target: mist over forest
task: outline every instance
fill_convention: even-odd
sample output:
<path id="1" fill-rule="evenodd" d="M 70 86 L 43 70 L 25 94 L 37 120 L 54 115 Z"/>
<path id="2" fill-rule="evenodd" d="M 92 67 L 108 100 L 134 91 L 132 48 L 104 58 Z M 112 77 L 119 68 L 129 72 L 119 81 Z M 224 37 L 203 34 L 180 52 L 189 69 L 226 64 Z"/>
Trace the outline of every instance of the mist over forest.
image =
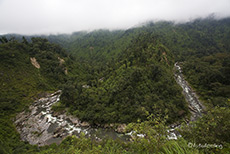
<path id="1" fill-rule="evenodd" d="M 40 154 L 51 153 L 98 153 L 109 153 L 113 154 L 122 153 L 130 154 L 137 153 L 184 153 L 188 154 L 201 153 L 220 153 L 224 154 L 230 152 L 230 124 L 229 120 L 230 114 L 230 21 L 229 1 L 225 0 L 216 1 L 212 0 L 192 1 L 142 1 L 106 1 L 102 0 L 94 1 L 89 0 L 85 1 L 53 1 L 1 0 L 0 5 L 0 88 L 0 153 L 5 154 L 36 153 Z"/>

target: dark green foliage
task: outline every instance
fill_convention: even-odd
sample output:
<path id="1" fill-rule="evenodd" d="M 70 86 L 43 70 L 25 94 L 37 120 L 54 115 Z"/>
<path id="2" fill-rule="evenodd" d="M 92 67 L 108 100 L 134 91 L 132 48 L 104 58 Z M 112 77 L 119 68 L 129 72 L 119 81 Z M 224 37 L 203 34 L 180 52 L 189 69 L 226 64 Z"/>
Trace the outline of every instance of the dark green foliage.
<path id="1" fill-rule="evenodd" d="M 73 63 L 68 59 L 68 55 L 60 46 L 49 43 L 46 39 L 38 38 L 33 38 L 33 43 L 28 43 L 24 37 L 22 43 L 15 40 L 10 39 L 1 44 L 0 45 L 0 55 L 1 59 L 0 64 L 0 153 L 24 153 L 29 152 L 36 151 L 36 146 L 34 147 L 20 141 L 19 135 L 16 131 L 15 127 L 13 124 L 13 120 L 16 114 L 29 106 L 33 99 L 38 97 L 37 95 L 42 92 L 47 91 L 51 91 L 56 90 L 58 86 L 65 82 L 68 76 L 64 74 L 64 68 L 67 68 L 69 63 Z M 34 67 L 31 63 L 30 58 L 35 57 L 40 65 L 40 69 Z M 67 64 L 63 63 L 61 66 L 58 57 L 70 62 Z"/>
<path id="2" fill-rule="evenodd" d="M 218 52 L 225 52 L 229 50 L 229 40 L 230 28 L 229 30 L 230 22 L 230 18 L 222 19 L 217 21 L 212 18 L 207 18 L 205 19 L 197 19 L 193 21 L 187 23 L 181 24 L 175 24 L 171 22 L 166 22 L 150 23 L 144 27 L 148 30 L 148 31 L 154 33 L 161 43 L 168 47 L 173 54 L 174 54 L 177 61 L 179 60 L 182 61 L 187 60 L 190 56 L 195 55 L 199 57 L 212 54 Z"/>
<path id="3" fill-rule="evenodd" d="M 8 39 L 4 36 L 0 38 L 0 42 L 3 44 L 8 42 Z"/>
<path id="4" fill-rule="evenodd" d="M 207 144 L 211 144 L 222 145 L 223 150 L 218 149 L 211 149 L 206 148 L 204 149 L 200 149 L 206 152 L 216 152 L 216 150 L 218 150 L 218 153 L 224 153 L 230 150 L 229 148 L 230 146 L 230 125 L 229 121 L 230 113 L 230 109 L 225 107 L 216 107 L 212 109 L 205 115 L 200 119 L 199 120 L 194 122 L 189 125 L 183 125 L 182 130 L 181 128 L 181 133 L 185 139 L 187 139 L 189 142 L 194 143 L 198 145 L 200 144 L 205 145 L 205 143 Z M 230 105 L 230 100 L 227 101 L 226 104 Z"/>
<path id="5" fill-rule="evenodd" d="M 203 98 L 205 100 L 210 104 L 208 105 L 219 106 L 223 106 L 228 107 L 230 106 L 225 103 L 227 102 L 227 98 L 230 98 L 230 53 L 217 53 L 207 56 L 203 56 L 199 58 L 195 57 L 194 57 L 190 59 L 186 62 L 183 65 L 184 74 L 185 74 L 188 80 L 197 90 Z"/>
<path id="6" fill-rule="evenodd" d="M 0 115 L 0 153 L 121 153 L 212 153 L 227 153 L 229 145 L 229 104 L 226 100 L 230 97 L 229 86 L 229 77 L 230 22 L 229 18 L 218 20 L 209 19 L 197 20 L 182 24 L 176 24 L 169 22 L 150 23 L 143 26 L 125 30 L 112 31 L 104 30 L 89 32 L 78 32 L 71 35 L 59 35 L 41 36 L 44 38 L 22 37 L 18 35 L 7 35 L 0 38 Z M 56 111 L 63 111 L 67 109 L 74 115 L 93 124 L 121 123 L 136 122 L 129 125 L 131 130 L 148 135 L 144 138 L 135 138 L 133 142 L 127 143 L 110 140 L 104 140 L 99 143 L 86 138 L 67 137 L 59 146 L 54 144 L 40 148 L 21 142 L 12 121 L 16 113 L 28 107 L 30 102 L 41 92 L 57 90 L 60 87 L 63 91 L 61 101 L 52 108 Z M 181 89 L 176 83 L 173 76 L 173 64 L 177 61 L 183 61 L 183 73 L 189 82 L 207 104 L 207 115 L 181 130 L 186 140 L 182 138 L 177 141 L 168 141 L 165 136 L 168 124 L 184 118 L 188 113 L 187 105 L 181 93 Z M 188 148 L 188 142 L 217 143 L 223 144 L 225 149 L 200 149 Z M 30 60 L 33 56 L 40 65 L 40 69 L 35 68 Z M 66 49 L 69 53 L 65 52 L 61 47 L 49 42 L 56 42 Z M 153 115 L 152 119 L 146 118 L 149 113 Z M 211 106 L 222 106 L 214 108 L 210 111 Z M 168 115 L 167 121 L 163 118 Z M 65 61 L 60 63 L 60 58 Z M 140 122 L 146 119 L 150 121 Z M 161 118 L 157 117 L 160 113 Z"/>
<path id="7" fill-rule="evenodd" d="M 118 56 L 117 61 L 110 65 L 109 64 L 105 70 L 99 70 L 99 73 L 93 71 L 91 74 L 95 76 L 89 80 L 84 84 L 75 83 L 75 87 L 72 85 L 65 87 L 61 98 L 61 102 L 70 108 L 70 112 L 78 117 L 82 120 L 87 121 L 93 124 L 122 123 L 134 122 L 139 119 L 146 120 L 146 112 L 152 113 L 159 112 L 164 115 L 167 110 L 169 117 L 169 122 L 174 122 L 187 114 L 188 112 L 183 96 L 181 94 L 181 90 L 174 80 L 172 71 L 173 65 L 173 57 L 169 50 L 163 45 L 157 42 L 157 40 L 151 34 L 143 32 L 143 34 L 138 35 L 137 39 L 133 40 L 132 39 L 133 45 L 128 47 L 127 49 Z M 178 114 L 183 110 L 184 115 Z M 95 70 L 94 67 L 90 70 Z"/>

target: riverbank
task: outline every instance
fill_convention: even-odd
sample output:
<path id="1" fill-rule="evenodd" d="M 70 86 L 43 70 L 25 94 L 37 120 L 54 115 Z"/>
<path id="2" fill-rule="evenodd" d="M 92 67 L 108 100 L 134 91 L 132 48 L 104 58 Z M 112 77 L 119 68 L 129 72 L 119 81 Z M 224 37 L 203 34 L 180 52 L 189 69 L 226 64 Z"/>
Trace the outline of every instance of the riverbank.
<path id="1" fill-rule="evenodd" d="M 203 105 L 200 101 L 197 95 L 194 90 L 190 87 L 188 83 L 185 79 L 182 73 L 182 69 L 177 61 L 174 66 L 176 70 L 174 75 L 175 77 L 176 82 L 180 85 L 183 90 L 183 94 L 185 98 L 188 103 L 188 106 L 191 114 L 190 121 L 194 121 L 198 119 L 197 118 L 201 117 L 203 112 L 204 112 L 205 107 Z"/>
<path id="2" fill-rule="evenodd" d="M 128 135 L 122 134 L 124 131 L 126 125 L 122 124 L 116 124 L 104 125 L 100 127 L 95 128 L 91 127 L 89 123 L 80 120 L 72 115 L 68 115 L 64 112 L 65 113 L 59 113 L 51 111 L 51 106 L 56 103 L 60 100 L 61 91 L 60 90 L 52 94 L 48 94 L 44 97 L 37 100 L 29 107 L 29 111 L 25 111 L 21 113 L 16 116 L 15 124 L 17 129 L 20 134 L 22 140 L 34 145 L 35 143 L 39 146 L 48 145 L 54 143 L 59 144 L 66 136 L 73 135 L 80 136 L 81 133 L 84 133 L 88 137 L 94 138 L 96 140 L 100 140 L 109 136 L 114 139 L 118 138 L 124 140 L 128 140 Z"/>
<path id="3" fill-rule="evenodd" d="M 60 101 L 61 90 L 60 90 L 52 94 L 47 94 L 41 98 L 37 100 L 29 107 L 29 111 L 25 111 L 17 115 L 15 122 L 16 127 L 23 141 L 27 141 L 31 144 L 36 144 L 39 146 L 49 145 L 50 144 L 55 143 L 59 144 L 66 136 L 73 135 L 79 136 L 83 132 L 86 136 L 96 140 L 100 140 L 104 138 L 109 137 L 113 139 L 120 139 L 126 141 L 130 139 L 130 134 L 128 133 L 125 134 L 125 124 L 108 124 L 102 125 L 98 124 L 93 127 L 89 123 L 82 121 L 75 117 L 71 115 L 67 115 L 66 112 L 56 112 L 52 111 L 51 106 Z M 178 63 L 175 63 L 175 79 L 180 86 L 182 87 L 185 98 L 188 103 L 190 112 L 192 113 L 190 120 L 187 120 L 187 122 L 196 120 L 197 118 L 201 117 L 204 108 L 200 101 L 195 93 L 184 78 L 182 72 L 182 70 Z M 173 124 L 169 126 L 170 128 L 168 131 L 169 135 L 168 136 L 169 139 L 177 139 L 177 136 L 181 135 L 174 129 L 180 127 L 180 124 Z"/>

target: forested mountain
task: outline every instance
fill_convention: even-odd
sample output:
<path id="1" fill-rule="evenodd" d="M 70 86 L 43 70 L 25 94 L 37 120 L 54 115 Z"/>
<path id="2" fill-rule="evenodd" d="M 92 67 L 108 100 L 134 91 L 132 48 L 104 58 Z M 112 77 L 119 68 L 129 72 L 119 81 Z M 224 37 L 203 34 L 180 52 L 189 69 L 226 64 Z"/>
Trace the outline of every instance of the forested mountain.
<path id="1" fill-rule="evenodd" d="M 166 22 L 148 23 L 142 26 L 124 31 L 108 31 L 102 30 L 89 33 L 76 33 L 71 36 L 75 41 L 69 42 L 69 51 L 74 55 L 76 55 L 77 60 L 91 65 L 87 69 L 99 72 L 106 69 L 106 67 L 114 66 L 120 54 L 122 55 L 124 51 L 129 50 L 130 46 L 135 46 L 137 39 L 141 40 L 142 46 L 149 41 L 148 39 L 138 38 L 144 33 L 153 35 L 156 42 L 159 42 L 168 49 L 170 54 L 173 55 L 173 61 L 185 62 L 184 65 L 184 73 L 190 82 L 204 99 L 204 101 L 209 101 L 209 104 L 216 106 L 216 102 L 223 104 L 230 95 L 229 88 L 229 67 L 228 60 L 229 62 L 230 27 L 229 29 L 230 22 L 229 18 L 219 20 L 215 20 L 211 18 L 204 19 L 197 19 L 191 22 L 180 24 L 175 24 L 172 22 Z M 103 78 L 103 75 L 99 76 Z"/>
<path id="2" fill-rule="evenodd" d="M 71 112 L 81 119 L 88 121 L 94 124 L 97 123 L 101 124 L 108 123 L 123 123 L 134 122 L 139 119 L 143 120 L 146 119 L 146 112 L 153 113 L 157 110 L 160 114 L 164 115 L 166 111 L 169 116 L 169 121 L 172 122 L 177 120 L 186 115 L 188 112 L 187 106 L 181 94 L 181 90 L 174 80 L 172 71 L 174 64 L 174 59 L 172 53 L 163 45 L 156 40 L 154 36 L 148 33 L 143 33 L 134 40 L 132 40 L 133 44 L 128 47 L 118 56 L 117 61 L 113 61 L 103 70 L 97 70 L 92 67 L 93 78 L 86 83 L 87 87 L 83 87 L 82 83 L 77 82 L 75 86 L 75 92 L 69 92 L 73 84 L 72 84 L 64 89 L 63 94 L 61 98 L 63 103 L 68 107 L 70 107 Z"/>
<path id="3" fill-rule="evenodd" d="M 70 66 L 73 62 L 69 57 L 68 53 L 63 50 L 59 45 L 49 43 L 48 40 L 41 38 L 31 38 L 32 42 L 30 43 L 23 37 L 23 42 L 19 42 L 13 39 L 9 41 L 6 37 L 2 37 L 0 47 L 0 55 L 1 59 L 0 64 L 0 75 L 1 73 L 0 83 L 1 87 L 0 92 L 0 103 L 1 101 L 0 110 L 1 121 L 0 126 L 1 131 L 0 134 L 0 153 L 6 153 L 12 151 L 7 148 L 14 146 L 16 151 L 21 146 L 23 146 L 23 144 L 19 142 L 19 136 L 16 132 L 11 120 L 18 112 L 24 109 L 30 105 L 31 101 L 42 96 L 47 92 L 56 90 L 61 84 L 66 82 L 69 76 L 67 70 L 69 71 Z"/>
<path id="4" fill-rule="evenodd" d="M 5 37 L 5 43 L 2 37 L 2 43 L 0 44 L 1 56 L 1 92 L 2 98 L 1 103 L 11 101 L 15 103 L 1 105 L 2 113 L 4 116 L 4 111 L 9 111 L 2 109 L 5 107 L 11 110 L 11 106 L 16 108 L 21 102 L 17 103 L 17 96 L 21 98 L 29 98 L 27 97 L 36 94 L 34 93 L 40 91 L 56 89 L 60 84 L 66 82 L 68 74 L 68 67 L 72 62 L 68 55 L 60 46 L 49 43 L 48 40 L 41 38 L 32 38 L 32 43 L 28 43 L 26 39 L 21 43 L 15 40 L 8 41 Z M 15 94 L 15 98 L 11 97 Z M 9 100 L 5 99 L 9 96 Z"/>
<path id="5" fill-rule="evenodd" d="M 100 30 L 89 32 L 77 32 L 70 35 L 29 36 L 23 37 L 19 35 L 5 35 L 0 37 L 0 85 L 1 89 L 0 94 L 0 153 L 86 153 L 176 153 L 180 151 L 184 153 L 226 153 L 229 149 L 229 131 L 230 83 L 230 18 L 217 20 L 208 18 L 180 24 L 164 21 L 155 23 L 151 22 L 147 23 L 142 26 L 129 29 L 112 31 L 106 30 Z M 111 140 L 104 140 L 99 142 L 84 138 L 67 137 L 60 146 L 54 145 L 39 148 L 20 141 L 19 135 L 16 131 L 12 121 L 17 113 L 23 110 L 29 110 L 28 107 L 33 100 L 58 89 L 62 90 L 60 105 L 55 107 L 76 116 L 81 120 L 89 122 L 92 126 L 96 126 L 117 123 L 130 123 L 131 130 L 147 134 L 147 137 L 134 139 L 131 143 L 122 143 Z M 183 137 L 176 141 L 168 141 L 163 134 L 167 132 L 167 125 L 184 121 L 190 117 L 188 106 L 181 89 L 174 79 L 174 62 L 180 62 L 184 76 L 200 97 L 206 108 L 205 115 L 190 125 L 183 126 L 180 131 Z M 217 149 L 188 148 L 187 143 L 194 142 L 204 144 L 223 144 L 223 150 Z"/>

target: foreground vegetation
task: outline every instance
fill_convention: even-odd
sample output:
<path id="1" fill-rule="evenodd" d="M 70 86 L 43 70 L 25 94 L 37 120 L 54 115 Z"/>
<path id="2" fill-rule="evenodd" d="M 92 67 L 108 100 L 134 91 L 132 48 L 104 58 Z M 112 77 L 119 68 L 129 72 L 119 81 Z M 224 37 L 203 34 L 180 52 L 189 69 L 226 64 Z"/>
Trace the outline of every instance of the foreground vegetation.
<path id="1" fill-rule="evenodd" d="M 47 38 L 38 38 L 15 36 L 15 39 L 9 39 L 9 36 L 0 38 L 0 77 L 0 153 L 187 153 L 228 153 L 230 145 L 230 124 L 228 119 L 230 115 L 230 93 L 229 89 L 230 59 L 229 50 L 230 18 L 217 21 L 212 19 L 197 20 L 190 23 L 175 25 L 169 22 L 149 23 L 142 27 L 133 28 L 126 31 L 107 31 L 102 30 L 89 33 L 85 32 L 74 33 L 71 35 L 43 36 Z M 53 145 L 41 147 L 33 146 L 21 141 L 12 121 L 17 113 L 27 108 L 34 99 L 44 96 L 46 92 L 50 92 L 62 88 L 63 94 L 56 110 L 65 110 L 81 119 L 89 122 L 93 125 L 113 123 L 129 123 L 126 131 L 135 131 L 131 142 L 125 142 L 110 139 L 99 141 L 94 141 L 83 136 L 79 138 L 74 136 L 68 137 L 59 145 Z M 191 85 L 197 92 L 207 108 L 204 116 L 189 125 L 184 124 L 179 131 L 182 137 L 177 140 L 167 140 L 167 125 L 180 120 L 182 122 L 189 117 L 188 107 L 181 93 L 181 89 L 174 80 L 173 73 L 173 66 L 176 61 L 182 62 L 183 73 Z M 31 64 L 30 58 L 35 58 L 41 68 L 37 68 Z M 144 138 L 136 137 L 137 133 L 145 134 Z M 62 47 L 51 42 L 59 43 Z M 214 144 L 219 146 L 213 148 Z"/>

